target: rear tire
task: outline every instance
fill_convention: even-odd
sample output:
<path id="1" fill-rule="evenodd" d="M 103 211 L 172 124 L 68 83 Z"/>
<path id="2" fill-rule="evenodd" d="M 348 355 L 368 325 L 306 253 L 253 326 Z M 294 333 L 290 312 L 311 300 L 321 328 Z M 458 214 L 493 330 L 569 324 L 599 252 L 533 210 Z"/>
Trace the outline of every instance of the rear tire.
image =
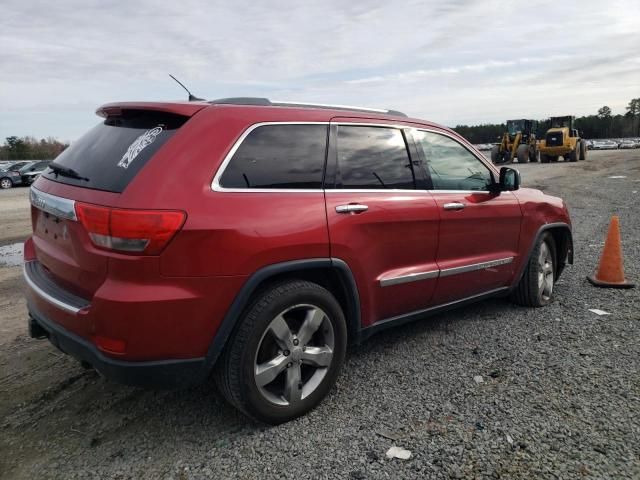
<path id="1" fill-rule="evenodd" d="M 530 147 L 529 154 L 529 158 L 531 162 L 533 162 L 537 163 L 540 161 L 540 157 L 539 152 L 535 147 Z"/>
<path id="2" fill-rule="evenodd" d="M 568 154 L 568 158 L 570 162 L 577 162 L 579 157 L 580 142 L 578 142 L 573 150 Z"/>
<path id="3" fill-rule="evenodd" d="M 6 177 L 0 179 L 0 188 L 3 189 L 9 189 L 13 187 L 13 183 L 11 179 Z"/>
<path id="4" fill-rule="evenodd" d="M 530 160 L 529 155 L 529 146 L 524 144 L 523 145 L 519 145 L 517 149 L 517 155 L 518 163 L 529 163 Z"/>
<path id="5" fill-rule="evenodd" d="M 552 235 L 548 231 L 538 239 L 529 259 L 523 275 L 518 284 L 511 294 L 511 300 L 520 305 L 530 307 L 541 307 L 550 304 L 553 300 L 553 293 L 555 284 L 556 260 L 556 246 Z"/>
<path id="6" fill-rule="evenodd" d="M 221 392 L 230 403 L 248 416 L 265 423 L 278 424 L 291 420 L 310 411 L 325 397 L 337 379 L 346 353 L 347 335 L 345 318 L 339 304 L 331 293 L 317 284 L 298 279 L 276 284 L 256 295 L 226 345 L 224 351 L 215 368 L 215 380 Z"/>
<path id="7" fill-rule="evenodd" d="M 550 163 L 551 159 L 550 156 L 545 154 L 541 154 L 540 157 L 541 163 Z"/>

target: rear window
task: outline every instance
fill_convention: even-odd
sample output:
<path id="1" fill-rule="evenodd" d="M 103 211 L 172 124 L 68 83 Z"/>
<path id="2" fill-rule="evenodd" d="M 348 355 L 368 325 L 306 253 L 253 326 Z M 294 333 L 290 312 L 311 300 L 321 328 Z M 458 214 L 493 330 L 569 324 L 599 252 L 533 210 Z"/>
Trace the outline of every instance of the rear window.
<path id="1" fill-rule="evenodd" d="M 44 177 L 56 182 L 119 193 L 123 191 L 129 183 L 153 156 L 175 133 L 186 121 L 188 117 L 162 112 L 155 112 L 136 110 L 123 110 L 120 115 L 110 116 L 80 138 L 55 159 L 56 164 L 72 169 L 86 179 L 78 179 L 56 173 L 49 168 L 43 173 Z"/>
<path id="2" fill-rule="evenodd" d="M 327 139 L 328 125 L 312 124 L 283 124 L 259 126 L 248 134 L 231 159 L 220 179 L 220 184 L 223 188 L 298 189 L 320 189 L 322 185 Z"/>

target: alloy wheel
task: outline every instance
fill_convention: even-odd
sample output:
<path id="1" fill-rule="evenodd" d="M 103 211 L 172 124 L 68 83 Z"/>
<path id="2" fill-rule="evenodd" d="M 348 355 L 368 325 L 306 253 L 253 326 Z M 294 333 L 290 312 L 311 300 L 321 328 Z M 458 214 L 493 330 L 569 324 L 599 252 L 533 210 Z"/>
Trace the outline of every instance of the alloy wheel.
<path id="1" fill-rule="evenodd" d="M 538 288 L 542 298 L 544 301 L 548 301 L 551 297 L 553 291 L 554 281 L 554 268 L 552 254 L 547 242 L 543 242 L 540 248 L 540 251 L 538 259 Z"/>
<path id="2" fill-rule="evenodd" d="M 326 313 L 317 306 L 306 304 L 291 307 L 282 312 L 272 320 L 263 334 L 258 346 L 254 363 L 254 379 L 261 395 L 271 403 L 284 406 L 293 406 L 305 399 L 317 389 L 326 375 L 332 362 L 335 348 L 335 338 L 333 326 Z"/>

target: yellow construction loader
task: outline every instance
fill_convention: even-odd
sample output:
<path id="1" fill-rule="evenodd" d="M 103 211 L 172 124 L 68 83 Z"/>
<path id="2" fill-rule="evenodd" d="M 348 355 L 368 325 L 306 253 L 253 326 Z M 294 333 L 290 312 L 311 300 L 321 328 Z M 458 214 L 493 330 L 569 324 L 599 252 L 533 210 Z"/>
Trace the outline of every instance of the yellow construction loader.
<path id="1" fill-rule="evenodd" d="M 561 155 L 565 161 L 575 162 L 586 159 L 587 151 L 586 141 L 581 136 L 577 129 L 574 128 L 574 123 L 575 117 L 571 116 L 563 116 L 561 117 L 551 117 L 551 127 L 546 133 L 544 139 L 540 140 L 538 147 L 542 163 L 557 162 Z"/>
<path id="2" fill-rule="evenodd" d="M 494 164 L 505 164 L 512 163 L 516 158 L 519 163 L 538 162 L 538 152 L 535 132 L 536 132 L 538 122 L 534 120 L 523 119 L 507 121 L 507 132 L 504 133 L 500 144 L 494 146 L 491 151 L 491 159 Z"/>

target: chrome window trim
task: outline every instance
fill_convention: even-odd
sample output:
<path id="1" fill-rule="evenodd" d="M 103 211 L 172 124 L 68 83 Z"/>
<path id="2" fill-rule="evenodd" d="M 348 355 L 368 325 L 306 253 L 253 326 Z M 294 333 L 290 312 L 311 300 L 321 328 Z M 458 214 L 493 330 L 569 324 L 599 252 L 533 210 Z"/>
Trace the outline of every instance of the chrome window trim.
<path id="1" fill-rule="evenodd" d="M 488 194 L 492 193 L 490 191 L 482 190 L 436 190 L 430 189 L 432 190 L 425 190 L 428 192 L 433 194 L 437 193 L 454 194 Z"/>
<path id="2" fill-rule="evenodd" d="M 489 268 L 497 266 L 509 264 L 513 262 L 514 257 L 506 257 L 504 258 L 462 266 L 449 268 L 440 270 L 440 274 L 439 277 L 445 277 Z"/>
<path id="3" fill-rule="evenodd" d="M 225 188 L 220 185 L 220 180 L 233 156 L 250 133 L 259 127 L 273 125 L 345 125 L 382 127 L 400 129 L 410 129 L 415 127 L 396 124 L 370 123 L 336 122 L 324 121 L 320 122 L 308 121 L 269 121 L 253 124 L 247 128 L 236 141 L 226 155 L 217 171 L 211 184 L 211 190 L 218 192 L 243 193 L 313 193 L 335 191 L 347 192 L 351 191 L 358 192 L 392 192 L 405 191 L 416 192 L 425 190 L 409 189 L 405 190 L 385 189 L 376 189 L 366 190 L 352 189 L 348 190 L 344 189 L 282 189 L 246 188 Z"/>
<path id="4" fill-rule="evenodd" d="M 32 186 L 30 188 L 30 204 L 43 211 L 51 214 L 57 217 L 64 218 L 70 220 L 77 221 L 77 218 L 75 208 L 75 200 L 68 199 L 43 192 Z"/>
<path id="5" fill-rule="evenodd" d="M 360 126 L 379 127 L 383 128 L 404 129 L 413 129 L 416 128 L 409 125 L 404 125 L 392 123 L 379 123 L 357 122 L 333 121 L 332 120 L 331 124 L 341 126 Z"/>
<path id="6" fill-rule="evenodd" d="M 437 278 L 439 275 L 439 270 L 434 270 L 432 271 L 420 272 L 414 273 L 393 277 L 384 278 L 379 281 L 381 287 L 384 287 L 413 282 L 423 280 Z"/>
<path id="7" fill-rule="evenodd" d="M 28 286 L 40 297 L 46 301 L 56 306 L 61 309 L 73 314 L 77 314 L 81 309 L 72 305 L 70 305 L 54 297 L 43 290 L 30 278 L 26 269 L 26 262 L 23 266 L 23 275 Z"/>
<path id="8" fill-rule="evenodd" d="M 487 194 L 491 192 L 484 190 L 440 190 L 432 189 L 428 190 L 414 189 L 324 189 L 288 189 L 276 188 L 272 189 L 258 188 L 225 188 L 220 185 L 220 180 L 233 156 L 250 133 L 259 127 L 273 125 L 321 125 L 364 126 L 390 128 L 405 130 L 415 130 L 438 134 L 448 137 L 455 141 L 468 151 L 495 175 L 499 175 L 494 167 L 481 158 L 455 137 L 447 132 L 425 127 L 420 127 L 395 123 L 327 121 L 268 121 L 251 124 L 236 141 L 226 155 L 217 171 L 211 184 L 211 190 L 218 192 L 243 193 L 316 193 L 321 192 L 364 193 L 397 193 L 401 192 L 458 193 L 482 193 Z"/>
<path id="9" fill-rule="evenodd" d="M 259 127 L 273 125 L 329 125 L 330 122 L 283 121 L 269 121 L 256 123 L 248 127 L 235 142 L 223 160 L 215 175 L 211 185 L 212 190 L 218 192 L 256 193 L 312 193 L 323 192 L 322 188 L 314 189 L 291 189 L 237 188 L 225 188 L 220 185 L 220 180 L 233 156 L 250 133 Z"/>
<path id="10" fill-rule="evenodd" d="M 430 193 L 426 190 L 408 189 L 337 189 L 333 188 L 331 189 L 325 189 L 324 192 L 328 194 L 333 193 L 378 193 L 405 194 L 412 193 L 410 194 L 423 193 L 425 194 Z"/>

